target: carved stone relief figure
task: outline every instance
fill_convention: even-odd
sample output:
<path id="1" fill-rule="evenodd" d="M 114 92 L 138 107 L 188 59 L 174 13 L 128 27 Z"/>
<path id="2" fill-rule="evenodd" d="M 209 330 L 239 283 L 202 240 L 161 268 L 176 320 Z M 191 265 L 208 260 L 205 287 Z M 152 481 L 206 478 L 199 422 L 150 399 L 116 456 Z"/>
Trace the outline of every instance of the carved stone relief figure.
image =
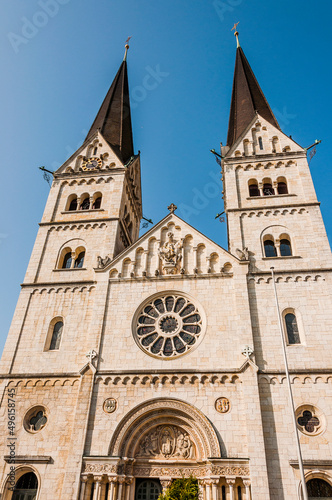
<path id="1" fill-rule="evenodd" d="M 166 426 L 160 425 L 152 431 L 144 436 L 139 443 L 138 450 L 135 457 L 149 457 L 170 459 L 171 458 L 189 459 L 195 457 L 195 446 L 187 432 L 175 426 Z"/>
<path id="2" fill-rule="evenodd" d="M 182 250 L 183 244 L 182 239 L 176 243 L 174 240 L 174 235 L 170 230 L 167 234 L 167 241 L 159 248 L 158 252 L 161 259 L 162 260 L 163 270 L 165 274 L 177 274 L 179 271 L 179 265 L 181 261 L 182 257 Z"/>

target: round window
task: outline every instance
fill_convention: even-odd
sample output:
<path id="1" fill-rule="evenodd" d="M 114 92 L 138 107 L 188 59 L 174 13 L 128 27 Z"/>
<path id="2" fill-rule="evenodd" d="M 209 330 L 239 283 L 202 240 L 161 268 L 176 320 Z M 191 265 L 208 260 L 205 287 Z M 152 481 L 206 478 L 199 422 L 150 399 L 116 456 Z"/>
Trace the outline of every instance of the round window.
<path id="1" fill-rule="evenodd" d="M 323 412 L 319 410 L 319 409 L 312 405 L 303 405 L 296 409 L 296 418 L 297 426 L 302 433 L 307 435 L 314 436 L 319 434 L 323 432 L 325 428 L 325 418 Z"/>
<path id="2" fill-rule="evenodd" d="M 138 310 L 135 316 L 133 326 L 135 341 L 143 351 L 155 357 L 169 359 L 186 353 L 199 343 L 203 335 L 205 327 L 205 318 L 202 311 L 202 308 L 197 306 L 192 299 L 183 294 L 171 292 L 172 293 L 155 296 L 147 300 Z"/>
<path id="3" fill-rule="evenodd" d="M 28 410 L 24 418 L 24 429 L 31 433 L 36 433 L 43 429 L 47 423 L 47 412 L 44 406 L 36 406 Z"/>

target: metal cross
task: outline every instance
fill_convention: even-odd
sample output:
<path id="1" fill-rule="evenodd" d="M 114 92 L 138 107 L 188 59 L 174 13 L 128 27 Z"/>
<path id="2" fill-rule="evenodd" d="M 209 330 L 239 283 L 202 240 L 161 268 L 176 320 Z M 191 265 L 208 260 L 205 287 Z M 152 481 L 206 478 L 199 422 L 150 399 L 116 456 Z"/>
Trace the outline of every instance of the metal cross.
<path id="1" fill-rule="evenodd" d="M 245 346 L 242 351 L 242 354 L 248 359 L 250 359 L 250 355 L 253 354 L 254 351 L 253 350 L 250 346 Z"/>
<path id="2" fill-rule="evenodd" d="M 237 26 L 239 23 L 239 21 L 237 24 L 236 22 L 231 30 L 235 30 L 236 32 Z"/>
<path id="3" fill-rule="evenodd" d="M 95 350 L 90 350 L 86 355 L 87 358 L 89 358 L 89 363 L 92 364 L 92 360 L 96 358 L 97 356 L 97 354 Z"/>
<path id="4" fill-rule="evenodd" d="M 175 213 L 174 212 L 177 208 L 177 206 L 173 203 L 167 207 L 171 214 Z"/>

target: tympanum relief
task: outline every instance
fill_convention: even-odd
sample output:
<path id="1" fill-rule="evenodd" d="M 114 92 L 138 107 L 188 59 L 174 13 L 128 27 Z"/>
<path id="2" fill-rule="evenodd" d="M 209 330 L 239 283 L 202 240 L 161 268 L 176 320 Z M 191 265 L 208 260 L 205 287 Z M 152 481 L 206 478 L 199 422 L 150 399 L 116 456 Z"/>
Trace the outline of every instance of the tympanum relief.
<path id="1" fill-rule="evenodd" d="M 195 446 L 188 433 L 182 429 L 175 426 L 158 426 L 144 436 L 142 438 L 139 443 L 136 457 L 144 457 L 160 459 L 190 459 L 195 458 L 196 454 L 195 450 Z"/>

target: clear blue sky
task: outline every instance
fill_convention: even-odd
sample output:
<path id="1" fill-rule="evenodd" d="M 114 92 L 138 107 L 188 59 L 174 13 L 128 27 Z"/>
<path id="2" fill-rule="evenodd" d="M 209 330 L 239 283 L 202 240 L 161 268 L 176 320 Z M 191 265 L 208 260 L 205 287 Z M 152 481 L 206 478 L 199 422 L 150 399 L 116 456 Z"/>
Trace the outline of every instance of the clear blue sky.
<path id="1" fill-rule="evenodd" d="M 283 130 L 304 147 L 309 145 L 317 138 L 323 141 L 311 163 L 311 170 L 330 241 L 332 236 L 331 155 L 331 30 L 325 21 L 331 18 L 332 10 L 331 2 L 324 1 L 316 3 L 300 0 L 270 2 L 259 0 L 139 0 L 17 0 L 3 4 L 0 22 L 2 79 L 1 83 L 1 146 L 2 212 L 0 230 L 0 289 L 1 309 L 0 352 L 6 337 L 49 190 L 37 166 L 44 165 L 51 170 L 56 169 L 80 146 L 94 118 L 123 57 L 123 47 L 127 36 L 132 35 L 128 60 L 135 149 L 142 152 L 143 214 L 157 222 L 166 215 L 169 202 L 177 203 L 179 215 L 222 246 L 227 247 L 226 226 L 213 217 L 223 209 L 217 181 L 220 169 L 209 151 L 226 139 L 236 45 L 231 28 L 238 20 L 241 45 Z M 154 89 L 146 90 L 144 86 L 145 76 L 152 71 L 162 73 Z"/>

